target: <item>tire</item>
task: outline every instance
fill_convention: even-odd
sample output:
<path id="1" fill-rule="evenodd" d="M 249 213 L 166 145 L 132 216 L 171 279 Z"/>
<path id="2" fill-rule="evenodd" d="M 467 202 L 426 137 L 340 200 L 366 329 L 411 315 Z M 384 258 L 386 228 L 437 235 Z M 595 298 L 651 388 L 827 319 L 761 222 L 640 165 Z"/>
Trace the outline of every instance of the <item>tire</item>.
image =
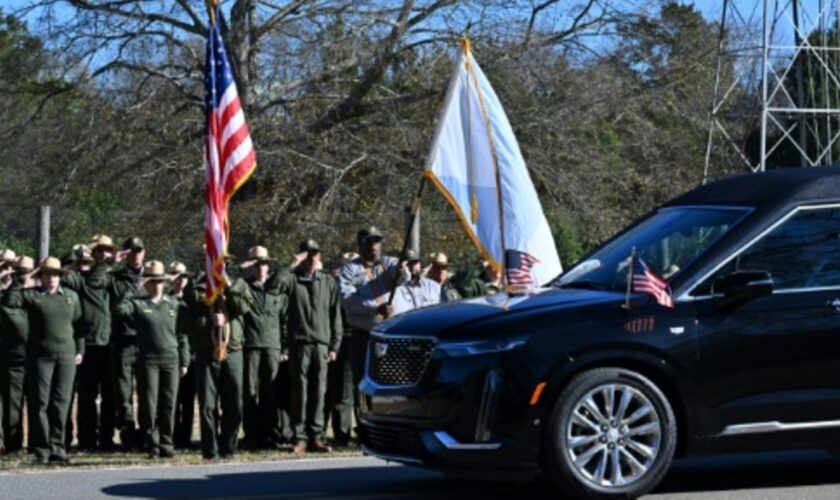
<path id="1" fill-rule="evenodd" d="M 657 486 L 667 472 L 675 452 L 677 432 L 676 420 L 671 406 L 663 392 L 651 381 L 641 374 L 621 368 L 598 368 L 583 372 L 573 377 L 555 401 L 546 435 L 546 475 L 552 486 L 564 497 L 587 499 L 637 498 Z M 606 410 L 612 392 L 611 416 Z"/>

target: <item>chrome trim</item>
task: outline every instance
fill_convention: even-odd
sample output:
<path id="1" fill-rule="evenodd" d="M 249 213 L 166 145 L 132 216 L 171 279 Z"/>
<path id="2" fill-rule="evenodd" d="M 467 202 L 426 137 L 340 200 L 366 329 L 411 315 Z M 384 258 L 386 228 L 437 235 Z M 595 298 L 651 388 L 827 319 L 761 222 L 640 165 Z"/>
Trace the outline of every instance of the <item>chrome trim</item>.
<path id="1" fill-rule="evenodd" d="M 830 421 L 822 421 L 795 423 L 784 423 L 776 421 L 738 424 L 727 426 L 718 436 L 726 436 L 776 432 L 804 430 L 812 430 L 825 428 L 840 427 L 840 420 L 832 420 Z"/>
<path id="2" fill-rule="evenodd" d="M 436 439 L 448 450 L 466 451 L 487 451 L 499 449 L 501 447 L 501 443 L 461 443 L 445 431 L 435 431 L 433 434 Z"/>
<path id="3" fill-rule="evenodd" d="M 364 444 L 360 446 L 363 454 L 384 460 L 390 462 L 394 462 L 416 464 L 422 464 L 422 460 L 413 457 L 409 457 L 397 455 L 393 455 L 384 453 L 377 452 L 371 449 Z"/>
<path id="4" fill-rule="evenodd" d="M 828 203 L 830 204 L 808 205 L 804 205 L 795 207 L 778 220 L 758 234 L 725 259 L 699 278 L 684 285 L 687 290 L 674 300 L 677 302 L 691 302 L 698 299 L 705 299 L 722 295 L 718 294 L 705 295 L 695 297 L 689 294 L 697 286 L 752 246 L 760 239 L 800 211 L 811 210 L 816 210 L 828 208 L 840 208 L 840 203 Z M 783 293 L 792 293 L 805 290 L 811 290 L 807 289 L 782 289 L 777 291 Z"/>

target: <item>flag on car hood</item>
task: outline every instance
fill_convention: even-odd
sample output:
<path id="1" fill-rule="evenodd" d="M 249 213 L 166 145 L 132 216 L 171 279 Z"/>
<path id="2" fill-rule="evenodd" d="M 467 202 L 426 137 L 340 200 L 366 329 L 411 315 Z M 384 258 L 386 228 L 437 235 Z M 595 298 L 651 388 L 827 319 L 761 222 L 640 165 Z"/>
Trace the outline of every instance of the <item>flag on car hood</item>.
<path id="1" fill-rule="evenodd" d="M 458 215 L 472 241 L 488 262 L 499 272 L 505 271 L 508 251 L 528 257 L 533 285 L 544 285 L 563 271 L 554 240 L 512 129 L 497 95 L 472 55 L 469 42 L 465 40 L 458 55 L 424 173 L 442 193 Z M 513 280 L 507 274 L 507 283 L 526 281 L 519 266 L 514 271 L 520 274 Z"/>

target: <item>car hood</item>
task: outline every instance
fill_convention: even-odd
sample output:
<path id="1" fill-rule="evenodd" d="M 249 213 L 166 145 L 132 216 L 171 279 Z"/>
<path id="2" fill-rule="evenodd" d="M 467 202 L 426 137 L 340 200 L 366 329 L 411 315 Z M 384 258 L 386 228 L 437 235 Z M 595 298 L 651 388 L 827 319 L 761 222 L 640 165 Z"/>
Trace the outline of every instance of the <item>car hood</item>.
<path id="1" fill-rule="evenodd" d="M 572 309 L 576 310 L 590 306 L 621 302 L 625 297 L 624 293 L 609 291 L 600 291 L 573 289 L 544 288 L 531 295 L 516 295 L 500 294 L 462 300 L 402 313 L 378 325 L 373 331 L 389 334 L 446 336 L 447 331 L 462 331 L 495 322 L 505 322 L 555 311 Z"/>

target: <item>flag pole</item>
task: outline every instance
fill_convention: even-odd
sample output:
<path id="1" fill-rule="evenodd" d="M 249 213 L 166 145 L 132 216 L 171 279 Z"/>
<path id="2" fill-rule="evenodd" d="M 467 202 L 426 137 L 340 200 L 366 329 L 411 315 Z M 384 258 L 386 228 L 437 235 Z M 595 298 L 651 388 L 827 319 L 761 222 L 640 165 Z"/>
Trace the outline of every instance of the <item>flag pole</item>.
<path id="1" fill-rule="evenodd" d="M 634 266 L 636 250 L 634 245 L 631 251 L 630 261 L 628 266 L 628 270 L 626 282 L 626 291 L 624 309 L 629 310 L 630 308 L 630 297 L 632 286 L 632 278 L 634 270 Z"/>
<path id="2" fill-rule="evenodd" d="M 210 24 L 212 25 L 210 26 L 215 25 L 216 21 L 215 16 L 215 9 L 218 3 L 218 0 L 207 0 L 207 7 L 210 19 Z"/>
<path id="3" fill-rule="evenodd" d="M 399 274 L 405 261 L 405 256 L 409 245 L 409 241 L 419 213 L 423 193 L 426 183 L 426 177 L 424 174 L 421 179 L 419 187 L 411 207 L 411 211 L 410 220 L 406 230 L 404 241 L 401 252 L 399 256 L 396 272 L 393 282 L 392 282 L 387 305 L 392 305 L 395 295 Z"/>

